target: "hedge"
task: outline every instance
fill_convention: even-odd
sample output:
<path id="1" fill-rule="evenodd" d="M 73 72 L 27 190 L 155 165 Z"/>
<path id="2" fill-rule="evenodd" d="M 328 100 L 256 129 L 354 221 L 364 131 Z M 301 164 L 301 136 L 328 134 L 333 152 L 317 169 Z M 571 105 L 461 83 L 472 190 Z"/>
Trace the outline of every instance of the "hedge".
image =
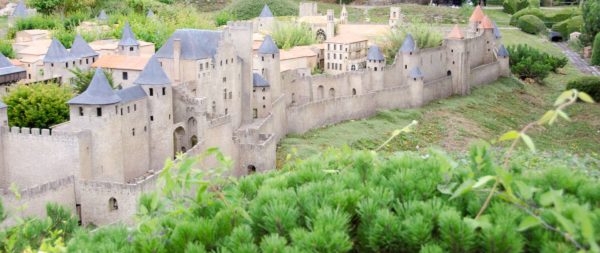
<path id="1" fill-rule="evenodd" d="M 525 15 L 521 17 L 520 17 L 518 21 L 518 27 L 523 31 L 527 33 L 533 34 L 537 34 L 545 30 L 546 28 L 544 22 L 539 18 L 533 15 Z"/>
<path id="2" fill-rule="evenodd" d="M 593 47 L 591 63 L 594 65 L 600 65 L 600 33 L 597 33 L 594 40 Z"/>
<path id="3" fill-rule="evenodd" d="M 596 101 L 600 101 L 600 77 L 592 76 L 582 76 L 568 82 L 567 87 L 568 90 L 572 89 L 576 89 L 579 91 L 585 92 L 591 96 Z"/>
<path id="4" fill-rule="evenodd" d="M 583 17 L 581 16 L 576 16 L 571 18 L 570 18 L 561 22 L 557 23 L 552 26 L 552 30 L 561 33 L 562 37 L 565 38 L 569 38 L 569 36 L 572 32 L 581 31 L 582 31 L 583 23 Z"/>
<path id="5" fill-rule="evenodd" d="M 553 13 L 544 16 L 546 17 L 544 19 L 549 27 L 555 24 L 566 20 L 573 17 L 582 15 L 580 9 L 576 8 L 566 8 L 561 10 Z"/>
<path id="6" fill-rule="evenodd" d="M 512 14 L 516 13 L 516 12 L 529 6 L 529 2 L 526 0 L 504 0 L 503 3 L 503 10 L 505 13 Z"/>
<path id="7" fill-rule="evenodd" d="M 529 7 L 521 10 L 512 15 L 510 21 L 510 25 L 513 26 L 517 26 L 519 18 L 525 15 L 532 15 L 537 17 L 542 20 L 544 20 L 545 16 L 542 10 L 538 8 L 533 8 Z"/>

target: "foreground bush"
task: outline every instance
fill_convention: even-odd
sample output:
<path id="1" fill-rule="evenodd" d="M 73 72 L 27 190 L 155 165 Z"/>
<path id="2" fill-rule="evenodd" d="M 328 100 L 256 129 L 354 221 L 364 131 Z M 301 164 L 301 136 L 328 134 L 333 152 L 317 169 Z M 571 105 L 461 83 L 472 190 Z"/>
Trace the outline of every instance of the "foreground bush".
<path id="1" fill-rule="evenodd" d="M 588 94 L 596 101 L 600 101 L 600 77 L 592 76 L 582 76 L 568 82 L 567 87 L 567 89 L 576 89 L 580 91 L 586 92 Z"/>
<path id="2" fill-rule="evenodd" d="M 529 78 L 533 79 L 540 83 L 552 71 L 556 72 L 560 68 L 564 67 L 568 61 L 565 57 L 556 57 L 540 51 L 525 44 L 520 44 L 515 46 L 510 46 L 507 48 L 510 54 L 510 64 L 511 72 L 522 79 Z"/>
<path id="3" fill-rule="evenodd" d="M 57 84 L 33 84 L 29 85 L 20 85 L 10 91 L 3 99 L 4 103 L 9 107 L 7 111 L 9 122 L 11 126 L 38 128 L 48 128 L 54 125 L 67 121 L 69 118 L 69 108 L 67 102 L 73 95 L 70 89 L 62 87 Z"/>
<path id="4" fill-rule="evenodd" d="M 583 20 L 582 16 L 575 16 L 573 17 L 568 19 L 561 22 L 557 23 L 552 26 L 552 30 L 559 32 L 562 36 L 563 38 L 567 39 L 571 33 L 578 31 L 582 31 L 583 25 Z"/>
<path id="5" fill-rule="evenodd" d="M 523 15 L 525 16 L 521 16 L 518 20 L 517 26 L 524 32 L 532 34 L 537 34 L 546 30 L 546 27 L 543 20 L 533 15 Z"/>
<path id="6" fill-rule="evenodd" d="M 272 12 L 274 16 L 292 16 L 297 15 L 298 11 L 298 5 L 296 2 L 289 0 L 234 0 L 231 5 L 226 8 L 226 11 L 230 13 L 238 19 L 242 20 L 246 20 L 254 18 L 258 16 L 266 3 Z"/>
<path id="7" fill-rule="evenodd" d="M 283 22 L 277 22 L 274 27 L 272 35 L 273 39 L 279 48 L 284 49 L 288 49 L 295 46 L 310 45 L 316 43 L 315 37 L 309 26 L 304 24 L 299 24 Z"/>

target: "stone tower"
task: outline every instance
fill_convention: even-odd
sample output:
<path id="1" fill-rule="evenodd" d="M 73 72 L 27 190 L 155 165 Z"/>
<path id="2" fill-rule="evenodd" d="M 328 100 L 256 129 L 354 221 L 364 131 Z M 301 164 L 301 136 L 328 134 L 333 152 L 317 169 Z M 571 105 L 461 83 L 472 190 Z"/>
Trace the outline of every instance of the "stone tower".
<path id="1" fill-rule="evenodd" d="M 236 50 L 241 60 L 241 82 L 238 87 L 241 91 L 241 97 L 240 108 L 235 109 L 240 111 L 239 122 L 234 122 L 234 126 L 238 126 L 243 123 L 249 123 L 253 121 L 251 103 L 252 89 L 252 72 L 253 68 L 252 64 L 253 62 L 252 57 L 253 53 L 252 46 L 252 22 L 232 22 L 228 23 L 228 28 L 225 30 Z"/>
<path id="2" fill-rule="evenodd" d="M 148 62 L 139 76 L 134 82 L 135 85 L 140 85 L 145 92 L 148 98 L 149 131 L 150 155 L 150 168 L 156 171 L 162 169 L 166 157 L 172 157 L 174 154 L 174 148 L 172 126 L 173 128 L 173 94 L 171 82 L 154 55 Z"/>
<path id="3" fill-rule="evenodd" d="M 390 7 L 389 26 L 393 28 L 397 28 L 400 24 L 402 21 L 401 15 L 401 11 L 400 7 Z"/>
<path id="4" fill-rule="evenodd" d="M 469 27 L 468 32 L 467 34 L 469 38 L 475 36 L 479 31 L 479 26 L 483 20 L 485 16 L 480 6 L 478 5 L 477 5 L 469 19 Z"/>
<path id="5" fill-rule="evenodd" d="M 453 94 L 463 95 L 468 94 L 470 87 L 469 88 L 470 70 L 470 64 L 469 55 L 470 53 L 467 49 L 467 43 L 464 34 L 456 24 L 445 40 L 448 59 L 448 67 L 447 74 L 451 76 Z"/>
<path id="6" fill-rule="evenodd" d="M 91 64 L 94 63 L 99 56 L 99 54 L 91 48 L 87 42 L 78 33 L 75 39 L 69 52 L 72 57 L 80 60 L 78 64 L 78 68 L 84 69 L 88 69 Z"/>
<path id="7" fill-rule="evenodd" d="M 495 28 L 491 20 L 485 15 L 480 25 L 480 30 L 482 30 L 482 36 L 484 41 L 484 55 L 483 60 L 485 64 L 490 63 L 494 61 L 494 52 L 496 49 L 496 43 Z"/>
<path id="8" fill-rule="evenodd" d="M 423 82 L 424 77 L 422 72 L 421 72 L 420 68 L 415 66 L 409 72 L 408 78 L 409 78 L 408 82 L 412 100 L 411 101 L 411 106 L 416 107 L 421 107 L 424 103 L 424 80 Z"/>
<path id="9" fill-rule="evenodd" d="M 135 35 L 132 31 L 131 27 L 129 23 L 130 22 L 126 22 L 122 32 L 122 35 L 121 39 L 118 44 L 118 51 L 120 55 L 137 56 L 141 55 L 140 54 L 140 46 L 138 41 L 136 40 Z"/>
<path id="10" fill-rule="evenodd" d="M 329 39 L 335 37 L 335 25 L 334 10 L 328 8 L 326 18 L 327 19 L 326 34 L 326 38 Z"/>
<path id="11" fill-rule="evenodd" d="M 74 128 L 85 130 L 89 130 L 92 136 L 91 141 L 90 155 L 91 161 L 91 168 L 82 168 L 81 177 L 88 180 L 96 180 L 116 182 L 125 182 L 125 177 L 122 165 L 123 157 L 121 129 L 122 117 L 119 112 L 119 104 L 121 99 L 112 89 L 102 69 L 97 68 L 91 82 L 85 91 L 68 102 L 70 109 L 70 121 Z"/>
<path id="12" fill-rule="evenodd" d="M 340 14 L 340 23 L 343 24 L 347 24 L 348 22 L 348 14 L 345 4 L 344 4 Z"/>
<path id="13" fill-rule="evenodd" d="M 62 78 L 61 83 L 67 82 L 72 75 L 68 69 L 73 67 L 74 61 L 70 54 L 60 41 L 54 38 L 51 43 L 46 54 L 43 59 L 44 67 L 43 75 L 43 79 L 46 80 L 54 78 Z"/>
<path id="14" fill-rule="evenodd" d="M 106 10 L 101 10 L 99 14 L 96 18 L 97 20 L 101 22 L 105 22 L 108 21 L 109 18 L 105 11 Z"/>
<path id="15" fill-rule="evenodd" d="M 272 39 L 270 35 L 267 35 L 258 50 L 259 61 L 262 66 L 260 66 L 261 74 L 268 82 L 270 86 L 271 96 L 273 101 L 281 95 L 281 86 L 280 63 L 280 54 L 279 50 L 277 46 Z"/>
<path id="16" fill-rule="evenodd" d="M 509 57 L 509 53 L 502 43 L 500 45 L 496 54 L 497 58 L 497 59 L 500 63 L 500 65 L 501 75 L 506 77 L 510 76 Z"/>
<path id="17" fill-rule="evenodd" d="M 372 90 L 378 90 L 383 89 L 384 75 L 383 71 L 386 64 L 386 61 L 384 56 L 381 52 L 377 45 L 373 45 L 369 47 L 367 57 L 367 68 L 373 72 L 371 72 L 372 80 Z"/>
<path id="18" fill-rule="evenodd" d="M 258 23 L 257 24 L 257 30 L 260 31 L 272 31 L 274 21 L 274 17 L 272 12 L 266 3 L 257 19 Z"/>
<path id="19" fill-rule="evenodd" d="M 405 73 L 414 68 L 419 66 L 419 57 L 415 54 L 418 49 L 412 36 L 410 33 L 408 33 L 398 53 L 398 57 L 402 58 L 401 62 L 403 63 L 402 70 Z"/>

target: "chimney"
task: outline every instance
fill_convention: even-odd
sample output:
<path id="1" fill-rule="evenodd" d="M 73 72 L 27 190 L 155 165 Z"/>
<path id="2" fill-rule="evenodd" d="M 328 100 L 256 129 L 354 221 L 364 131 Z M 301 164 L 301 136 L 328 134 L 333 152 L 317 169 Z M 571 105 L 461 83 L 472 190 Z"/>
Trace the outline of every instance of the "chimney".
<path id="1" fill-rule="evenodd" d="M 179 38 L 175 38 L 174 41 L 173 49 L 174 49 L 173 55 L 174 65 L 174 79 L 176 82 L 181 81 L 180 63 L 181 49 L 181 41 Z"/>

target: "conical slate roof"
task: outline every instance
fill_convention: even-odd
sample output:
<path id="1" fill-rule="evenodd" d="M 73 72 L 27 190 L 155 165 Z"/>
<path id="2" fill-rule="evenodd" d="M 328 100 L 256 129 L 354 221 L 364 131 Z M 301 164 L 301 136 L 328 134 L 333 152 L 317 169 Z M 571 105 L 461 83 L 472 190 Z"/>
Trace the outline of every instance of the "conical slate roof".
<path id="1" fill-rule="evenodd" d="M 279 52 L 279 50 L 277 46 L 272 39 L 273 38 L 269 35 L 266 35 L 263 42 L 262 43 L 258 50 L 258 53 L 263 54 L 278 54 Z"/>
<path id="2" fill-rule="evenodd" d="M 481 22 L 485 16 L 480 6 L 481 5 L 477 5 L 472 14 L 470 17 L 469 21 L 472 22 Z"/>
<path id="3" fill-rule="evenodd" d="M 399 51 L 402 52 L 413 52 L 416 48 L 415 42 L 411 34 L 409 33 L 408 33 Z"/>
<path id="4" fill-rule="evenodd" d="M 121 40 L 120 40 L 118 45 L 121 46 L 138 46 L 139 44 L 135 37 L 135 35 L 132 31 L 129 22 L 126 22 L 124 27 L 123 28 Z"/>
<path id="5" fill-rule="evenodd" d="M 134 84 L 143 85 L 168 85 L 172 83 L 162 68 L 155 55 L 149 59 L 149 60 L 137 79 L 134 82 Z"/>
<path id="6" fill-rule="evenodd" d="M 492 21 L 494 29 L 494 34 L 496 39 L 498 39 L 502 37 L 499 29 L 497 26 L 496 22 L 494 21 Z"/>
<path id="7" fill-rule="evenodd" d="M 369 47 L 368 51 L 367 60 L 372 60 L 376 61 L 385 60 L 385 58 L 383 54 L 382 54 L 380 50 L 376 45 L 373 45 Z"/>
<path id="8" fill-rule="evenodd" d="M 64 62 L 70 61 L 72 58 L 67 50 L 60 41 L 59 41 L 55 38 L 54 38 L 51 43 L 45 56 L 43 60 L 43 62 L 55 63 Z"/>
<path id="9" fill-rule="evenodd" d="M 273 17 L 273 14 L 267 4 L 265 4 L 259 16 L 259 17 L 263 18 L 268 17 Z"/>
<path id="10" fill-rule="evenodd" d="M 108 20 L 109 17 L 108 16 L 104 10 L 101 10 L 97 18 L 99 20 L 104 21 Z"/>
<path id="11" fill-rule="evenodd" d="M 0 75 L 4 75 L 22 72 L 25 72 L 26 70 L 20 67 L 16 66 L 13 65 L 7 57 L 5 57 L 1 52 L 0 54 Z"/>
<path id="12" fill-rule="evenodd" d="M 504 46 L 505 45 L 501 44 L 498 49 L 497 56 L 506 57 L 510 56 L 509 55 L 509 52 L 507 50 Z"/>
<path id="13" fill-rule="evenodd" d="M 70 53 L 72 57 L 79 58 L 98 56 L 99 54 L 91 48 L 85 40 L 84 40 L 80 34 L 77 34 L 70 50 Z"/>
<path id="14" fill-rule="evenodd" d="M 192 29 L 177 29 L 156 53 L 157 58 L 166 58 L 173 59 L 174 45 L 174 40 L 179 39 L 181 44 L 181 59 L 190 60 L 194 60 L 212 58 L 216 53 L 218 45 L 222 38 L 223 32 L 221 31 L 215 31 Z"/>
<path id="15" fill-rule="evenodd" d="M 102 69 L 101 68 L 97 68 L 91 82 L 88 87 L 84 92 L 72 99 L 68 101 L 68 104 L 75 105 L 106 105 L 113 104 L 117 103 L 121 101 L 120 97 L 114 92 L 109 83 Z"/>
<path id="16" fill-rule="evenodd" d="M 28 14 L 27 8 L 23 0 L 20 0 L 14 10 L 12 15 L 15 17 L 26 17 Z"/>
<path id="17" fill-rule="evenodd" d="M 421 71 L 418 67 L 415 67 L 410 70 L 409 75 L 412 78 L 419 78 L 423 77 L 423 75 Z"/>
<path id="18" fill-rule="evenodd" d="M 269 85 L 268 81 L 264 79 L 261 75 L 257 73 L 253 73 L 253 86 L 256 87 L 269 87 Z"/>
<path id="19" fill-rule="evenodd" d="M 464 36 L 458 25 L 455 25 L 450 33 L 449 33 L 447 38 L 450 39 L 463 39 L 464 37 Z"/>
<path id="20" fill-rule="evenodd" d="M 147 17 L 153 17 L 156 15 L 154 13 L 150 8 L 147 13 Z"/>

